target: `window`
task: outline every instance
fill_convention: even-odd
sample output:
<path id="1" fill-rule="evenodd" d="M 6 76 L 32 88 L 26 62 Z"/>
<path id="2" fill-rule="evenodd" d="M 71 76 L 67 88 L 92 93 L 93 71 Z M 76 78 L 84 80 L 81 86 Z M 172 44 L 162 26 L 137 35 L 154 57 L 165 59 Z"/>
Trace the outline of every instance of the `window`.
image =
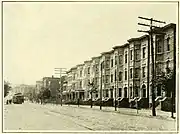
<path id="1" fill-rule="evenodd" d="M 82 81 L 80 81 L 80 89 L 82 86 Z"/>
<path id="2" fill-rule="evenodd" d="M 98 72 L 98 64 L 96 64 L 95 67 L 96 72 Z"/>
<path id="3" fill-rule="evenodd" d="M 111 82 L 113 82 L 113 74 L 111 74 Z"/>
<path id="4" fill-rule="evenodd" d="M 122 72 L 119 72 L 119 81 L 122 81 Z"/>
<path id="5" fill-rule="evenodd" d="M 157 51 L 158 53 L 162 52 L 162 48 L 161 41 L 159 38 L 157 41 Z"/>
<path id="6" fill-rule="evenodd" d="M 125 71 L 125 80 L 127 80 L 127 71 Z"/>
<path id="7" fill-rule="evenodd" d="M 116 69 L 115 72 L 115 80 L 116 82 L 116 77 L 117 73 L 116 75 Z"/>
<path id="8" fill-rule="evenodd" d="M 108 83 L 109 81 L 109 77 L 110 76 L 106 75 L 105 82 Z"/>
<path id="9" fill-rule="evenodd" d="M 135 71 L 135 78 L 139 78 L 139 68 L 136 68 Z"/>
<path id="10" fill-rule="evenodd" d="M 113 59 L 111 59 L 111 67 L 113 67 Z"/>
<path id="11" fill-rule="evenodd" d="M 133 56 L 133 50 L 131 50 L 130 53 L 130 60 L 132 60 Z"/>
<path id="12" fill-rule="evenodd" d="M 137 48 L 135 51 L 135 60 L 139 60 L 139 50 Z"/>
<path id="13" fill-rule="evenodd" d="M 127 54 L 125 54 L 125 63 L 127 63 Z"/>
<path id="14" fill-rule="evenodd" d="M 119 97 L 123 96 L 122 95 L 122 92 L 121 94 L 122 90 L 123 89 L 119 88 Z"/>
<path id="15" fill-rule="evenodd" d="M 145 67 L 142 67 L 142 75 L 144 79 L 145 76 Z"/>
<path id="16" fill-rule="evenodd" d="M 168 36 L 167 41 L 167 51 L 170 51 L 170 38 Z"/>
<path id="17" fill-rule="evenodd" d="M 106 90 L 106 97 L 110 97 L 108 95 L 108 90 Z"/>
<path id="18" fill-rule="evenodd" d="M 146 48 L 144 46 L 143 51 L 143 58 L 145 58 Z"/>
<path id="19" fill-rule="evenodd" d="M 106 63 L 106 68 L 109 68 L 109 60 L 107 60 Z"/>
<path id="20" fill-rule="evenodd" d="M 119 57 L 119 64 L 121 65 L 123 60 L 123 56 L 121 54 Z"/>
<path id="21" fill-rule="evenodd" d="M 88 74 L 90 74 L 90 67 L 88 67 Z"/>
<path id="22" fill-rule="evenodd" d="M 80 77 L 82 77 L 82 69 L 80 72 Z"/>
<path id="23" fill-rule="evenodd" d="M 117 56 L 115 56 L 115 65 L 117 65 Z"/>
<path id="24" fill-rule="evenodd" d="M 132 67 L 130 70 L 130 78 L 134 77 L 133 76 L 132 71 L 133 73 Z"/>
<path id="25" fill-rule="evenodd" d="M 98 92 L 96 95 L 96 98 L 98 98 Z"/>

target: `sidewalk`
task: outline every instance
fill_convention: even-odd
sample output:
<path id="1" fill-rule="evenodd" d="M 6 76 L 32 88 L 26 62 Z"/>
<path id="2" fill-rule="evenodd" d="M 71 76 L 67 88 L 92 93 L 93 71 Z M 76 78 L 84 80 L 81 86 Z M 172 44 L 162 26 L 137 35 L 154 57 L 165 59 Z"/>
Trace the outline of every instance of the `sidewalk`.
<path id="1" fill-rule="evenodd" d="M 148 117 L 155 118 L 166 119 L 175 120 L 171 118 L 171 112 L 166 112 L 159 110 L 156 109 L 156 117 L 153 117 L 152 114 L 152 110 L 150 109 L 143 109 L 139 110 L 130 108 L 117 108 L 117 110 L 116 112 L 114 107 L 102 107 L 102 110 L 101 111 L 106 112 L 114 112 L 122 114 L 134 116 L 139 116 Z M 81 108 L 92 109 L 89 107 L 91 106 L 85 105 L 80 105 L 79 108 Z M 93 109 L 94 110 L 98 110 L 100 111 L 100 106 L 93 106 L 92 110 Z M 72 107 L 79 107 L 76 105 L 69 105 Z M 176 117 L 176 113 L 174 113 L 174 117 Z M 65 104 L 64 106 L 66 106 Z"/>
<path id="2" fill-rule="evenodd" d="M 143 109 L 139 110 L 130 108 L 117 108 L 117 110 L 116 112 L 114 107 L 102 107 L 102 112 L 115 112 L 121 114 L 123 114 L 133 116 L 139 116 L 153 118 L 161 119 L 170 120 L 175 120 L 171 118 L 171 112 L 166 112 L 156 109 L 156 116 L 152 116 L 152 110 L 150 109 Z M 90 105 L 81 105 L 78 107 L 78 105 L 67 105 L 63 104 L 63 107 L 67 107 L 79 108 L 92 110 L 96 110 L 100 111 L 100 106 L 94 106 L 91 108 L 90 109 Z M 54 104 L 46 104 L 43 106 L 47 107 L 47 106 L 52 109 L 56 108 L 54 106 L 62 107 L 61 106 L 59 103 L 58 105 Z M 176 113 L 174 113 L 174 117 L 176 117 Z"/>

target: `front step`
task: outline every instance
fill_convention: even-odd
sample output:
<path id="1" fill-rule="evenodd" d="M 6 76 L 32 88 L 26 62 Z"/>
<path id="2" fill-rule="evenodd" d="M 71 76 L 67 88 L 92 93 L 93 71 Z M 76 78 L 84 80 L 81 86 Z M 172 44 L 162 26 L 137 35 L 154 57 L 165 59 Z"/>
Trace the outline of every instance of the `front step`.
<path id="1" fill-rule="evenodd" d="M 120 102 L 119 100 L 118 103 L 118 107 L 129 108 L 129 98 L 121 98 Z"/>

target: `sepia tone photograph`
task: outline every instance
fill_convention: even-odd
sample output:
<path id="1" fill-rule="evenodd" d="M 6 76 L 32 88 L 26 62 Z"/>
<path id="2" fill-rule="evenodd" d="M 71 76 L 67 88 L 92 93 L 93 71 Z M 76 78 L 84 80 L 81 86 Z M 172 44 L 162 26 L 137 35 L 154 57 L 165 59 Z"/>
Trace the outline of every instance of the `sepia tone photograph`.
<path id="1" fill-rule="evenodd" d="M 178 2 L 158 1 L 128 1 L 64 1 L 1 1 L 2 10 L 2 69 L 3 73 L 2 78 L 3 87 L 2 102 L 2 133 L 13 133 L 79 133 L 83 132 L 96 133 L 109 133 L 113 132 L 120 133 L 169 133 L 174 134 L 179 132 L 179 95 L 179 61 L 179 48 L 178 44 L 179 40 L 179 20 L 179 9 Z"/>

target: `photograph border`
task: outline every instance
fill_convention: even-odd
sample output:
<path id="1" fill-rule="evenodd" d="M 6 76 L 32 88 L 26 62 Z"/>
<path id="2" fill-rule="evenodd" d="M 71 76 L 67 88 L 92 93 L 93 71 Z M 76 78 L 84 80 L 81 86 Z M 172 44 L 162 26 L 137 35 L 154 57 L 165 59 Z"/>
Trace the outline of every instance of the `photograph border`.
<path id="1" fill-rule="evenodd" d="M 5 133 L 94 133 L 99 132 L 97 133 L 104 132 L 119 132 L 117 133 L 126 132 L 135 132 L 139 133 L 144 132 L 164 132 L 162 133 L 171 132 L 179 132 L 179 97 L 180 93 L 178 89 L 179 89 L 178 81 L 177 81 L 179 78 L 179 71 L 177 72 L 179 69 L 179 1 L 169 1 L 171 0 L 163 1 L 158 0 L 153 1 L 153 0 L 152 1 L 146 0 L 148 1 L 142 0 L 132 0 L 128 1 L 122 0 L 124 1 L 115 0 L 109 1 L 111 0 L 103 1 L 105 0 L 100 1 L 102 0 L 95 1 L 97 0 L 86 0 L 88 1 L 82 0 L 66 0 L 68 1 L 62 0 L 64 1 L 54 0 L 51 1 L 47 0 L 34 0 L 30 1 L 26 0 L 18 0 L 20 1 L 12 0 L 9 0 L 5 1 L 1 1 L 1 40 L 2 46 L 1 44 L 2 60 L 1 58 L 2 62 L 2 104 L 1 102 L 2 108 L 2 131 L 0 132 Z M 82 131 L 56 130 L 33 130 L 6 130 L 5 132 L 4 127 L 4 89 L 4 71 L 3 73 L 4 68 L 4 64 L 3 53 L 4 53 L 3 48 L 3 9 L 3 3 L 36 3 L 34 2 L 42 3 L 46 2 L 47 3 L 137 3 L 135 2 L 144 3 L 177 3 L 178 8 L 177 11 L 177 22 L 178 24 L 176 24 L 176 120 L 176 131 L 120 131 L 97 131 Z"/>

